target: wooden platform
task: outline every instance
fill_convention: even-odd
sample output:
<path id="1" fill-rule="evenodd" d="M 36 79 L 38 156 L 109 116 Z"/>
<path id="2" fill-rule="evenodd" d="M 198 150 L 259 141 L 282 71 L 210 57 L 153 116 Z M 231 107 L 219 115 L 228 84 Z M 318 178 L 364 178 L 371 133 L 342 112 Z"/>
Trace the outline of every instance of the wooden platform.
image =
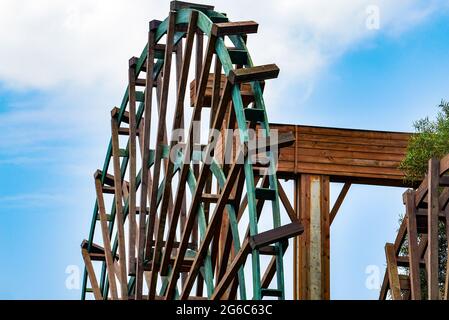
<path id="1" fill-rule="evenodd" d="M 333 182 L 345 182 L 389 186 L 406 186 L 403 180 L 403 174 L 398 167 L 405 154 L 410 133 L 360 130 L 306 126 L 298 125 L 270 124 L 270 129 L 282 132 L 293 132 L 297 142 L 292 146 L 283 149 L 280 155 L 278 169 L 278 175 L 282 177 L 289 177 L 293 175 L 305 173 L 312 174 L 328 175 Z"/>

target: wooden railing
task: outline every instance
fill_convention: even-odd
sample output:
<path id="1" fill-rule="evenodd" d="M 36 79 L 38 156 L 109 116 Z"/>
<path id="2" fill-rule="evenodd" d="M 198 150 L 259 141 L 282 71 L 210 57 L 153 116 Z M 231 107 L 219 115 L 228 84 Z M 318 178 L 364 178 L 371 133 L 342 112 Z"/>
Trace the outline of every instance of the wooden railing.
<path id="1" fill-rule="evenodd" d="M 380 294 L 380 299 L 385 299 L 389 296 L 394 300 L 420 300 L 426 297 L 431 300 L 449 299 L 448 290 L 449 281 L 448 264 L 444 265 L 439 260 L 439 250 L 443 244 L 439 241 L 442 223 L 445 227 L 445 237 L 449 238 L 449 226 L 448 222 L 449 216 L 449 154 L 442 159 L 430 159 L 427 174 L 417 189 L 408 189 L 403 196 L 406 213 L 400 227 L 394 243 L 387 243 L 385 247 L 387 266 Z M 442 270 L 446 271 L 445 280 L 441 279 Z M 426 287 L 427 293 L 421 291 Z M 423 272 L 427 276 L 423 279 Z"/>

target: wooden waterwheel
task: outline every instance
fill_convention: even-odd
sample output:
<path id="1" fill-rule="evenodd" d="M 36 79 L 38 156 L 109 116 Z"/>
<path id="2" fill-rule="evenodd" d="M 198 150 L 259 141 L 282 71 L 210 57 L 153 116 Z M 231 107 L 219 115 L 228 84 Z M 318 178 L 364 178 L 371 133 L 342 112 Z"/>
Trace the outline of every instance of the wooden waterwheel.
<path id="1" fill-rule="evenodd" d="M 94 174 L 96 199 L 89 236 L 82 244 L 82 253 L 85 264 L 82 299 L 88 298 L 87 293 L 92 293 L 95 299 L 259 299 L 266 297 L 285 299 L 283 261 L 289 238 L 301 233 L 303 229 L 297 220 L 281 225 L 278 184 L 276 176 L 276 149 L 293 142 L 290 136 L 281 136 L 276 141 L 270 133 L 263 95 L 264 81 L 278 76 L 279 70 L 275 65 L 254 66 L 246 45 L 247 35 L 257 32 L 258 24 L 252 21 L 230 22 L 225 14 L 214 11 L 214 7 L 173 1 L 168 18 L 163 21 L 150 21 L 148 43 L 140 56 L 129 60 L 129 85 L 119 108 L 113 108 L 111 115 L 111 138 L 102 170 Z M 263 141 L 264 148 L 250 146 L 251 129 L 260 129 L 257 141 Z M 227 132 L 228 128 L 238 133 L 229 138 L 224 135 L 214 136 L 213 132 Z M 261 222 L 268 228 L 261 232 Z M 185 96 L 190 88 L 190 100 Z"/>

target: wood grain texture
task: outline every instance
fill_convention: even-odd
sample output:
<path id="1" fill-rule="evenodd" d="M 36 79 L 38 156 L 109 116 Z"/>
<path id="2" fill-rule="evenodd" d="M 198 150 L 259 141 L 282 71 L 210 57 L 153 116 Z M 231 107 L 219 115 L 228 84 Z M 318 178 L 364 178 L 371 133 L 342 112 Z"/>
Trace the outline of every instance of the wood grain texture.
<path id="1" fill-rule="evenodd" d="M 394 244 L 387 243 L 385 247 L 385 251 L 387 259 L 387 271 L 391 294 L 393 300 L 402 300 L 402 298 L 399 278 L 396 259 L 396 255 L 395 251 Z"/>

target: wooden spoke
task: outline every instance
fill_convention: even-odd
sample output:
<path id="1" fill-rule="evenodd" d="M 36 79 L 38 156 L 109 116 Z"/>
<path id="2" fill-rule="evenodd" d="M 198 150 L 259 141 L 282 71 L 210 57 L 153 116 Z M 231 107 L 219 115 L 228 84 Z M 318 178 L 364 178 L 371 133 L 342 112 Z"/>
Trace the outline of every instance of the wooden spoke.
<path id="1" fill-rule="evenodd" d="M 387 264 L 388 278 L 390 286 L 392 299 L 395 300 L 402 300 L 401 290 L 400 285 L 399 277 L 397 269 L 397 265 L 395 252 L 393 244 L 386 244 L 385 249 L 387 260 Z"/>

